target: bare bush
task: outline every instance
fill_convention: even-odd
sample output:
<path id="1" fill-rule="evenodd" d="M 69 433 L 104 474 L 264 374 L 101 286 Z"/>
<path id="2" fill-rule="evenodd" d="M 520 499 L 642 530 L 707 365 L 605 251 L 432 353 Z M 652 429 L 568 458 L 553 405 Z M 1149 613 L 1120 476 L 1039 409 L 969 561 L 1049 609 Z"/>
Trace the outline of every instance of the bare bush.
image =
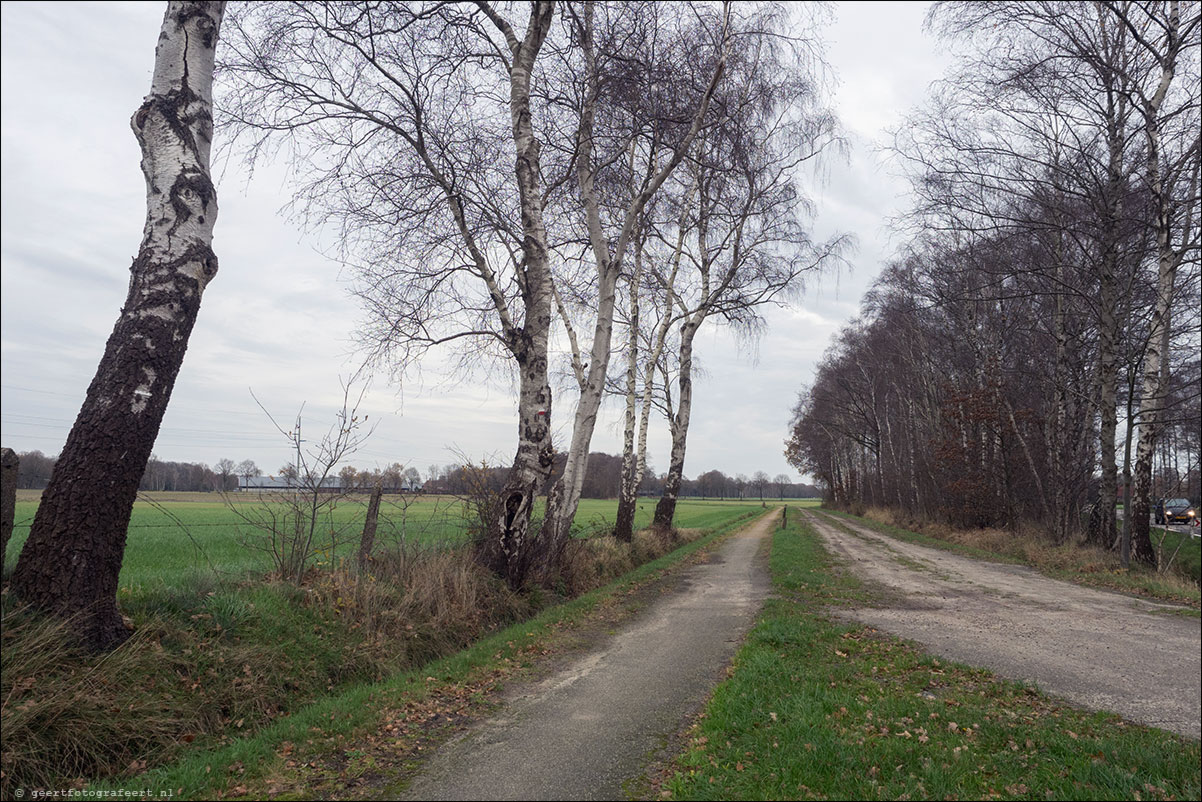
<path id="1" fill-rule="evenodd" d="M 344 388 L 342 408 L 335 414 L 336 421 L 324 435 L 307 448 L 302 429 L 303 405 L 291 429 L 285 429 L 264 409 L 277 429 L 292 444 L 294 463 L 286 467 L 283 487 L 258 491 L 259 505 L 236 504 L 226 496 L 227 507 L 247 525 L 242 534 L 242 542 L 246 547 L 266 552 L 275 571 L 283 580 L 299 583 L 318 556 L 332 564 L 338 549 L 350 536 L 350 520 L 339 521 L 334 514 L 340 504 L 347 502 L 353 488 L 344 488 L 336 479 L 340 463 L 359 449 L 371 432 L 364 429 L 368 417 L 359 415 L 358 407 L 366 388 L 352 402 L 349 382 Z"/>

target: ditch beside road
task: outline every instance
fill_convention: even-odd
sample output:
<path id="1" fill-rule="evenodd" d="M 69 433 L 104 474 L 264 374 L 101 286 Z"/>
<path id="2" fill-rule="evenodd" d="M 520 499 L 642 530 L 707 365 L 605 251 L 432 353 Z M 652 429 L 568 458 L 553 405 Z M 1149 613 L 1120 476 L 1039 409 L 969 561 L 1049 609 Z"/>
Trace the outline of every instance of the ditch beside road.
<path id="1" fill-rule="evenodd" d="M 889 538 L 865 526 L 810 511 L 805 513 L 828 547 L 859 578 L 871 584 L 878 605 L 850 610 L 849 617 L 895 635 L 917 641 L 934 654 L 990 669 L 1007 679 L 1035 682 L 1041 689 L 1087 709 L 1113 711 L 1134 722 L 1158 727 L 1197 739 L 1202 735 L 1202 622 L 1196 617 L 1178 614 L 1183 608 L 1075 585 L 1043 576 L 1028 567 L 982 561 Z"/>

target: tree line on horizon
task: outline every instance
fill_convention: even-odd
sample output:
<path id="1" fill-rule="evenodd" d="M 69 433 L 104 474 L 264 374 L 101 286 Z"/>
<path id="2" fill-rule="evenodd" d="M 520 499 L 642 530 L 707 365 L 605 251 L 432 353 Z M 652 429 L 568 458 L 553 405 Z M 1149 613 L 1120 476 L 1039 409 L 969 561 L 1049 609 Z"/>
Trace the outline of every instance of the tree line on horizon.
<path id="1" fill-rule="evenodd" d="M 208 464 L 161 460 L 152 455 L 138 490 L 145 492 L 230 492 L 244 486 L 248 477 L 258 477 L 263 473 L 251 459 L 236 463 L 228 459 L 218 460 L 212 468 Z M 454 464 L 429 466 L 424 479 L 417 469 L 394 463 L 382 469 L 344 466 L 338 473 L 342 488 L 358 488 L 368 491 L 378 483 L 387 489 L 420 486 L 423 493 L 467 496 L 474 488 L 470 469 Z M 743 474 L 729 476 L 717 469 L 700 473 L 695 479 L 682 478 L 680 497 L 728 499 L 790 499 L 819 497 L 819 488 L 805 483 L 796 483 L 783 473 L 770 478 L 760 470 L 749 477 Z M 620 493 L 622 457 L 594 451 L 590 456 L 581 493 L 584 498 L 617 499 Z M 56 460 L 37 450 L 18 453 L 17 488 L 41 490 L 48 485 Z M 638 494 L 643 497 L 659 497 L 667 476 L 650 471 L 645 474 Z M 507 477 L 506 468 L 487 468 L 488 482 L 494 490 L 501 490 Z M 562 473 L 562 459 L 557 466 L 558 473 Z M 285 465 L 276 475 L 284 474 Z"/>

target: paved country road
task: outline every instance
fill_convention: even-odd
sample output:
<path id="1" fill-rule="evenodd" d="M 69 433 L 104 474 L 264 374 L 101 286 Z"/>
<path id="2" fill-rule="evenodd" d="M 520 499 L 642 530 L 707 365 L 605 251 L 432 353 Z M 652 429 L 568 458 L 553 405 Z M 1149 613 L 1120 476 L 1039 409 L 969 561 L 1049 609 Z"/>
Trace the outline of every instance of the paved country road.
<path id="1" fill-rule="evenodd" d="M 624 799 L 623 783 L 642 774 L 647 760 L 705 702 L 758 613 L 770 585 L 762 549 L 780 514 L 775 512 L 759 519 L 715 549 L 709 562 L 687 568 L 678 584 L 614 637 L 538 684 L 524 688 L 493 717 L 440 748 L 405 793 L 407 799 Z"/>
<path id="2" fill-rule="evenodd" d="M 850 616 L 879 629 L 920 643 L 933 653 L 988 669 L 1013 680 L 1034 681 L 1041 689 L 1088 709 L 1113 711 L 1128 719 L 1198 739 L 1202 726 L 1202 627 L 1198 618 L 1175 614 L 1180 608 L 1054 580 L 1025 567 L 978 560 L 889 538 L 861 525 L 813 512 L 806 512 L 830 551 L 845 561 L 849 569 L 876 588 L 880 606 L 853 610 Z"/>

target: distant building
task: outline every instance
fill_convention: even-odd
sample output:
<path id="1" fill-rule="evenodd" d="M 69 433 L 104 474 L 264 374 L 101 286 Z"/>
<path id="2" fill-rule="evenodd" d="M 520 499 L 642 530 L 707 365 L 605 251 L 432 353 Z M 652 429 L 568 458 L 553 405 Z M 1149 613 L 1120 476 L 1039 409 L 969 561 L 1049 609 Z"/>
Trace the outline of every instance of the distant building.
<path id="1" fill-rule="evenodd" d="M 292 477 L 277 476 L 240 477 L 239 490 L 244 492 L 253 491 L 282 491 L 300 489 L 304 487 L 304 483 Z M 337 477 L 329 477 L 322 484 L 323 491 L 327 489 L 332 491 L 341 489 L 341 480 Z"/>
<path id="2" fill-rule="evenodd" d="M 293 490 L 308 489 L 308 484 L 302 480 L 284 476 L 239 477 L 239 492 L 283 492 Z M 422 493 L 423 482 L 413 483 L 403 480 L 400 487 L 384 487 L 384 493 Z M 321 484 L 321 492 L 341 492 L 343 488 L 342 479 L 337 476 L 329 476 Z"/>

